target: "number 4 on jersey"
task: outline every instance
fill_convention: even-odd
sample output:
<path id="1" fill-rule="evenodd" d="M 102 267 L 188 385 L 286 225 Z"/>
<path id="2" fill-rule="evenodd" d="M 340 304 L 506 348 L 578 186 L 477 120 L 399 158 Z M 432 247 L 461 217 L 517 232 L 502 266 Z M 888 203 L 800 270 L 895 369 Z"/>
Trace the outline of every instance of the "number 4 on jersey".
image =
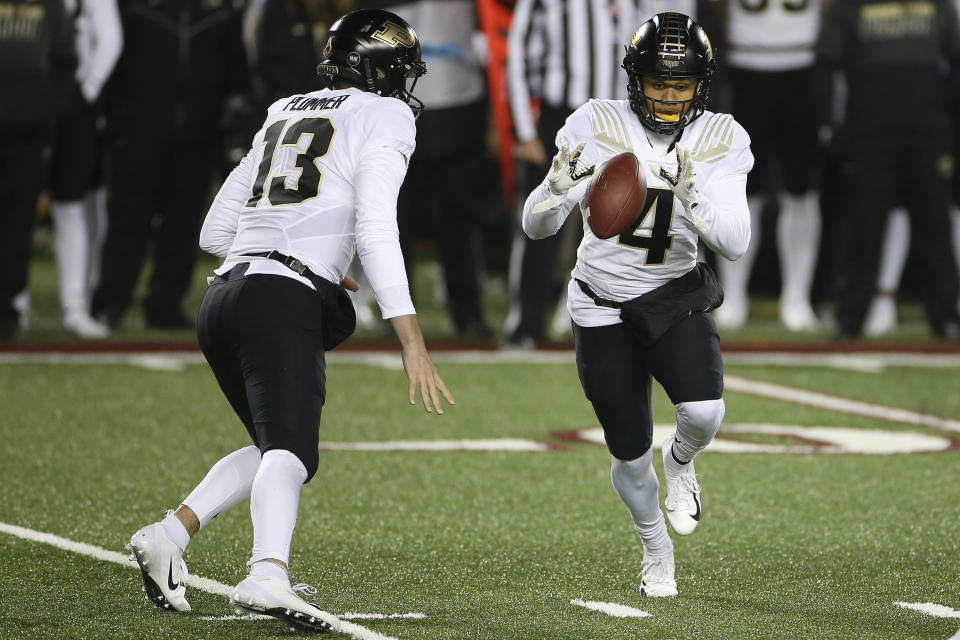
<path id="1" fill-rule="evenodd" d="M 335 131 L 331 120 L 325 116 L 299 119 L 284 131 L 289 119 L 284 119 L 276 122 L 266 129 L 264 140 L 264 152 L 252 190 L 252 197 L 245 203 L 245 208 L 255 208 L 263 197 L 265 185 L 269 177 L 268 203 L 272 206 L 297 204 L 317 196 L 322 178 L 322 174 L 315 161 L 327 154 Z M 302 148 L 304 136 L 309 136 L 305 150 L 298 153 L 295 158 L 294 167 L 274 167 L 275 157 L 278 146 Z M 296 187 L 292 189 L 286 187 L 287 177 L 294 172 L 298 174 Z"/>
<path id="2" fill-rule="evenodd" d="M 649 266 L 662 265 L 665 261 L 666 252 L 672 247 L 673 236 L 669 233 L 672 223 L 674 204 L 674 195 L 671 190 L 662 188 L 649 188 L 644 206 L 644 212 L 633 225 L 622 232 L 618 238 L 618 244 L 634 248 L 647 250 L 644 265 Z M 652 211 L 653 217 L 652 227 L 648 229 L 640 229 Z"/>

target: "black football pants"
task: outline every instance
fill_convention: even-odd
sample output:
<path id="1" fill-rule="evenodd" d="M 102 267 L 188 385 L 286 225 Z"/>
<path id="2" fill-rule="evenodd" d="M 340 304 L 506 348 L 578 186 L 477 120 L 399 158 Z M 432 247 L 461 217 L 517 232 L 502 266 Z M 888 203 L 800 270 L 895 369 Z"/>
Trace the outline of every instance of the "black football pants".
<path id="1" fill-rule="evenodd" d="M 262 453 L 275 449 L 289 450 L 302 461 L 308 473 L 308 481 L 317 472 L 319 427 L 325 396 L 325 355 L 322 345 L 323 312 L 321 298 L 316 291 L 293 279 L 275 275 L 257 274 L 245 277 L 235 270 L 227 281 L 219 277 L 207 290 L 202 302 L 198 319 L 198 338 L 203 352 L 225 396 Z"/>
<path id="2" fill-rule="evenodd" d="M 675 325 L 651 346 L 643 348 L 637 335 L 624 323 L 599 327 L 583 327 L 573 324 L 578 372 L 585 395 L 592 405 L 603 430 L 608 449 L 619 460 L 633 460 L 644 454 L 652 446 L 653 426 L 651 403 L 651 380 L 656 378 L 674 404 L 720 399 L 723 392 L 723 366 L 717 329 L 712 317 L 706 313 L 694 313 Z"/>

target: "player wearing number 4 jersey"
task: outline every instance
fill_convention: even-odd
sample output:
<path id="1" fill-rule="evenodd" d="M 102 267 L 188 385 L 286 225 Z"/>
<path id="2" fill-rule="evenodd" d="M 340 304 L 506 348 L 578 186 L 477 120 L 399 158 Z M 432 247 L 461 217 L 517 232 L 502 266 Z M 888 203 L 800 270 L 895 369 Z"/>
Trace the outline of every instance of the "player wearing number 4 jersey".
<path id="1" fill-rule="evenodd" d="M 608 240 L 597 239 L 584 218 L 583 237 L 568 289 L 568 305 L 574 324 L 577 363 L 582 386 L 601 424 L 612 459 L 612 484 L 630 513 L 644 547 L 640 589 L 644 596 L 676 596 L 673 546 L 659 505 L 658 484 L 652 458 L 651 378 L 658 380 L 676 406 L 676 431 L 662 444 L 667 517 L 677 535 L 691 534 L 701 518 L 700 490 L 692 460 L 713 440 L 724 414 L 722 364 L 716 327 L 708 311 L 722 302 L 722 292 L 712 271 L 696 259 L 699 240 L 730 260 L 743 255 L 751 238 L 745 179 L 754 162 L 746 132 L 729 116 L 704 110 L 715 65 L 713 48 L 703 29 L 684 14 L 661 13 L 641 25 L 628 47 L 623 63 L 628 75 L 629 101 L 591 100 L 571 115 L 556 136 L 559 152 L 545 181 L 526 199 L 522 227 L 532 239 L 555 234 L 569 214 L 583 205 L 589 168 L 627 150 L 636 154 L 645 173 L 648 189 L 644 211 L 632 226 Z"/>
<path id="2" fill-rule="evenodd" d="M 192 536 L 216 516 L 249 497 L 254 537 L 248 576 L 236 586 L 229 599 L 236 608 L 271 615 L 302 631 L 338 631 L 337 618 L 300 598 L 300 593 L 317 593 L 307 585 L 290 585 L 287 568 L 301 488 L 318 470 L 319 423 L 325 398 L 325 353 L 351 334 L 355 324 L 353 306 L 341 284 L 354 285 L 344 274 L 357 251 L 382 311 L 399 336 L 411 405 L 419 391 L 427 411 L 442 414 L 439 396 L 454 402 L 427 353 L 411 300 L 398 240 L 395 203 L 415 141 L 414 115 L 423 105 L 411 95 L 416 78 L 426 72 L 416 35 L 406 22 L 386 10 L 362 10 L 348 14 L 332 26 L 319 73 L 329 87 L 316 92 L 288 97 L 273 104 L 251 150 L 223 184 L 202 227 L 200 245 L 224 260 L 203 299 L 198 320 L 198 340 L 220 386 L 254 443 L 219 460 L 175 512 L 135 533 L 128 547 L 141 568 L 146 598 L 161 608 L 187 611 L 187 571 L 182 555 Z"/>

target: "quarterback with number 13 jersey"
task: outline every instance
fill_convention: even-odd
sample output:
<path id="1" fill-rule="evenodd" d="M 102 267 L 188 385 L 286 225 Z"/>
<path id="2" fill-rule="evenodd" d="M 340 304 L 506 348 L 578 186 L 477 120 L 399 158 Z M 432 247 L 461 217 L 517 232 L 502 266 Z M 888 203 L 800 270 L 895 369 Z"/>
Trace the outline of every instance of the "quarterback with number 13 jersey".
<path id="1" fill-rule="evenodd" d="M 355 246 L 385 318 L 414 313 L 397 237 L 396 196 L 415 145 L 414 116 L 406 104 L 355 88 L 327 89 L 279 100 L 270 107 L 264 125 L 256 135 L 252 148 L 223 185 L 207 217 L 201 239 L 202 248 L 226 260 L 217 273 L 227 273 L 237 262 L 250 262 L 247 274 L 267 273 L 295 278 L 310 286 L 310 282 L 274 260 L 250 259 L 249 255 L 275 250 L 298 257 L 312 272 L 334 283 L 341 282 L 354 256 Z"/>

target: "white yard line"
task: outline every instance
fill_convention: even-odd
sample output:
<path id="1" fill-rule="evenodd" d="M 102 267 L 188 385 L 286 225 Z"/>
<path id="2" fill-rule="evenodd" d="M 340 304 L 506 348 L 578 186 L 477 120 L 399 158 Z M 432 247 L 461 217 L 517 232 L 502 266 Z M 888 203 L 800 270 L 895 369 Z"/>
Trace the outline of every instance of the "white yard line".
<path id="1" fill-rule="evenodd" d="M 622 604 L 593 601 L 586 601 L 579 599 L 572 599 L 570 604 L 601 612 L 614 617 L 623 618 L 640 618 L 652 616 L 649 612 L 644 611 Z"/>
<path id="2" fill-rule="evenodd" d="M 408 619 L 425 619 L 426 615 L 419 612 L 399 613 L 391 614 L 369 613 L 360 613 L 349 612 L 336 615 L 341 621 L 346 620 L 356 620 L 360 619 L 375 620 Z M 244 615 L 202 616 L 198 617 L 202 620 L 207 621 L 246 621 L 275 620 L 273 617 L 261 614 L 246 614 Z"/>
<path id="3" fill-rule="evenodd" d="M 928 602 L 926 603 L 911 603 L 898 601 L 893 603 L 894 605 L 923 613 L 930 616 L 942 618 L 955 618 L 960 619 L 960 611 L 951 608 L 946 606 Z"/>
<path id="4" fill-rule="evenodd" d="M 23 539 L 46 544 L 68 551 L 121 565 L 128 568 L 139 569 L 138 565 L 125 554 L 107 550 L 96 546 L 74 541 L 51 534 L 6 523 L 0 522 L 0 531 Z M 341 618 L 341 631 L 352 636 L 358 640 L 398 640 L 394 637 L 384 635 L 345 620 Z M 232 591 L 232 587 L 214 580 L 190 574 L 189 586 L 217 595 L 228 596 Z M 348 614 L 356 616 L 360 614 Z"/>
<path id="5" fill-rule="evenodd" d="M 850 414 L 875 418 L 891 422 L 929 427 L 960 433 L 960 421 L 948 418 L 892 407 L 844 398 L 838 396 L 744 378 L 737 376 L 724 375 L 725 390 L 737 392 L 824 409 Z"/>

